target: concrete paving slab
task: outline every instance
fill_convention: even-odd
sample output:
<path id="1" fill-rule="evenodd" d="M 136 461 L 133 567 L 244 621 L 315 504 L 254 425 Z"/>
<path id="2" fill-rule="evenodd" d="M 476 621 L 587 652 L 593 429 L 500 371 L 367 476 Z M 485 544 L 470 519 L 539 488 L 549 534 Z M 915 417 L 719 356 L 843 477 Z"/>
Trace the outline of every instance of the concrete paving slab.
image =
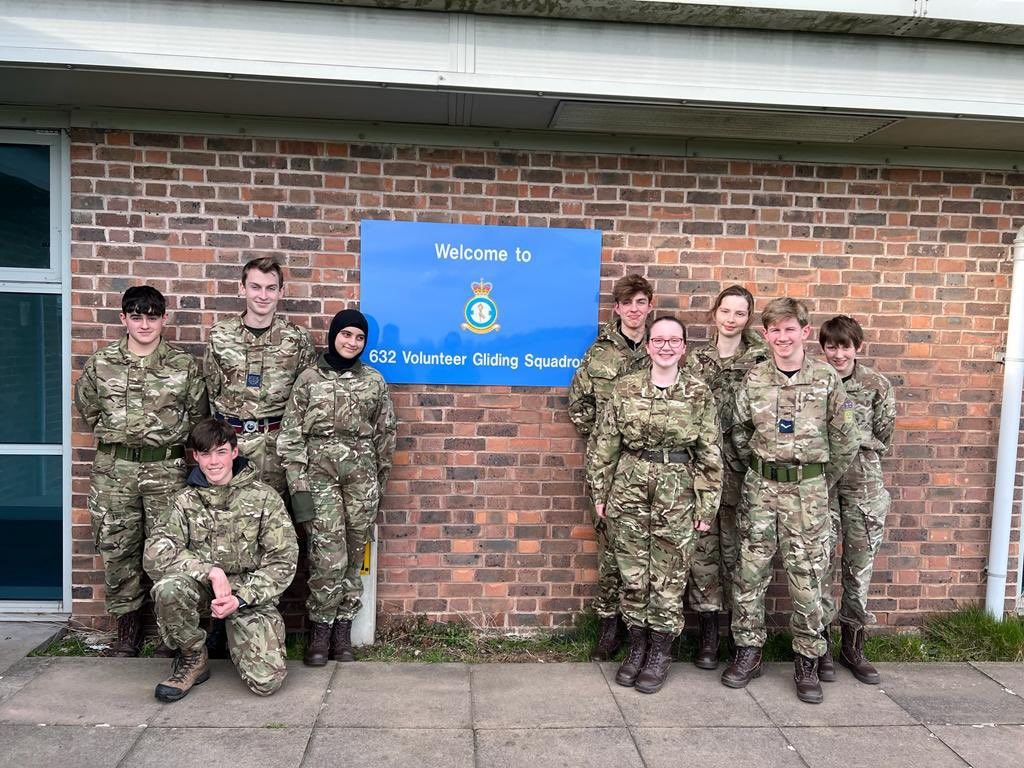
<path id="1" fill-rule="evenodd" d="M 808 704 L 797 700 L 791 662 L 766 664 L 763 676 L 750 682 L 746 689 L 774 724 L 781 726 L 825 726 L 911 725 L 918 722 L 884 694 L 883 686 L 864 685 L 843 670 L 836 683 L 823 683 L 824 702 L 820 704 Z"/>
<path id="2" fill-rule="evenodd" d="M 211 675 L 208 681 L 192 689 L 185 700 L 168 704 L 162 703 L 149 724 L 156 726 L 251 727 L 310 725 L 314 723 L 331 680 L 332 670 L 330 666 L 319 668 L 304 667 L 300 662 L 288 662 L 288 674 L 282 687 L 273 696 L 263 697 L 253 694 L 246 688 L 230 660 L 214 660 L 210 662 Z M 170 671 L 171 661 L 166 659 L 150 683 L 153 689 Z"/>
<path id="3" fill-rule="evenodd" d="M 54 622 L 32 622 L 0 621 L 0 674 L 31 652 L 47 644 L 58 634 L 66 629 L 66 624 Z"/>
<path id="4" fill-rule="evenodd" d="M 318 728 L 314 733 L 302 768 L 338 768 L 342 766 L 364 766 L 368 768 L 474 768 L 473 732 L 469 729 L 441 729 L 333 728 Z"/>
<path id="5" fill-rule="evenodd" d="M 654 728 L 634 728 L 634 734 L 646 768 L 679 768 L 683 766 L 699 766 L 703 768 L 806 768 L 806 765 L 776 727 L 748 727 Z"/>
<path id="6" fill-rule="evenodd" d="M 43 670 L 16 693 L 0 705 L 0 723 L 19 723 L 61 725 L 85 725 L 136 726 L 148 722 L 161 704 L 153 696 L 154 686 L 166 669 L 167 659 L 73 658 L 53 658 Z"/>
<path id="7" fill-rule="evenodd" d="M 51 661 L 50 657 L 33 657 L 19 660 L 5 670 L 0 675 L 0 704 L 8 699 L 50 665 Z"/>
<path id="8" fill-rule="evenodd" d="M 931 726 L 932 732 L 973 768 L 1005 768 L 1012 765 L 1019 765 L 1024 753 L 1024 725 L 995 725 L 977 726 L 955 725 L 957 726 Z"/>
<path id="9" fill-rule="evenodd" d="M 920 768 L 967 768 L 967 764 L 923 726 L 871 726 L 867 727 L 803 728 L 784 728 L 783 733 L 807 764 L 813 768 Z"/>
<path id="10" fill-rule="evenodd" d="M 471 669 L 474 725 L 478 728 L 582 728 L 608 726 L 624 726 L 625 722 L 609 692 L 608 684 L 598 665 L 590 663 L 562 663 L 558 664 L 499 664 L 475 665 Z"/>
<path id="11" fill-rule="evenodd" d="M 882 678 L 881 688 L 898 704 L 920 722 L 943 724 L 983 724 L 987 723 L 1024 724 L 1024 699 L 1006 691 L 1003 686 L 968 664 L 946 663 L 903 663 L 878 665 Z"/>
<path id="12" fill-rule="evenodd" d="M 5 725 L 0 727 L 0 761 L 3 765 L 21 768 L 51 768 L 63 766 L 73 766 L 77 768 L 114 768 L 142 734 L 144 729 L 137 727 L 100 728 L 93 726 L 63 726 Z"/>
<path id="13" fill-rule="evenodd" d="M 167 768 L 170 764 L 176 768 L 209 768 L 213 766 L 229 766 L 233 768 L 299 768 L 309 739 L 311 727 L 274 728 L 148 728 L 117 768 Z"/>
<path id="14" fill-rule="evenodd" d="M 337 663 L 319 724 L 333 727 L 400 728 L 471 728 L 470 672 L 467 665 L 454 663 L 432 664 L 397 664 L 377 662 Z"/>
<path id="15" fill-rule="evenodd" d="M 1024 698 L 1024 664 L 1015 662 L 972 662 L 971 665 L 996 681 L 1005 688 L 1019 697 Z"/>
<path id="16" fill-rule="evenodd" d="M 565 766 L 576 768 L 643 768 L 643 763 L 627 728 L 573 728 L 509 730 L 477 730 L 477 768 L 521 768 L 526 765 L 535 768 L 561 768 Z"/>
<path id="17" fill-rule="evenodd" d="M 730 689 L 721 684 L 719 672 L 700 670 L 688 663 L 676 663 L 672 665 L 666 685 L 656 695 L 646 695 L 615 683 L 614 679 L 619 663 L 605 663 L 600 665 L 617 704 L 628 725 L 658 727 L 719 726 L 771 726 L 771 721 L 751 695 L 745 690 Z"/>

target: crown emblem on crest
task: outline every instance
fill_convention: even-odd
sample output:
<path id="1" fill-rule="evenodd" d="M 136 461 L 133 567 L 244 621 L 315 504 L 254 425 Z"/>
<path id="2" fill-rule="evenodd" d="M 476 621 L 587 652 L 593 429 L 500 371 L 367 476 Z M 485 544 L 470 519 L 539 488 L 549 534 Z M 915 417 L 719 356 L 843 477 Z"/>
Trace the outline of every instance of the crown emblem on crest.
<path id="1" fill-rule="evenodd" d="M 479 282 L 472 283 L 471 287 L 475 296 L 487 296 L 493 287 L 491 283 L 485 282 L 482 277 Z"/>

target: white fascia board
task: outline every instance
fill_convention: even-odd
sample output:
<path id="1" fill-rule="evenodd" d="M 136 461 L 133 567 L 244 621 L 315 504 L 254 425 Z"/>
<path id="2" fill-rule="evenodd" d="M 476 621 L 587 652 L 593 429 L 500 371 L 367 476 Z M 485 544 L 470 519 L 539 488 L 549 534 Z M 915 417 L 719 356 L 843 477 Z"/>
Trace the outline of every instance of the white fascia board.
<path id="1" fill-rule="evenodd" d="M 727 105 L 1024 119 L 1024 47 L 913 39 L 494 17 L 234 0 L 212 3 L 195 0 L 91 0 L 35 2 L 0 0 L 0 62 L 134 71 L 191 73 L 197 76 L 285 79 L 508 93 L 532 93 L 613 101 L 688 102 Z"/>

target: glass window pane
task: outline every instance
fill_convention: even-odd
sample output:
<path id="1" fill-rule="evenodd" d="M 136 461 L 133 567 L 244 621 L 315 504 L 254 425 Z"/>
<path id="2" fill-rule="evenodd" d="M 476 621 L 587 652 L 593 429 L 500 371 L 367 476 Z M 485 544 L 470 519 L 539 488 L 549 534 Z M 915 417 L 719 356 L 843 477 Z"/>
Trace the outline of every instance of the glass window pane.
<path id="1" fill-rule="evenodd" d="M 0 456 L 0 600 L 60 600 L 62 596 L 62 473 L 60 456 Z"/>
<path id="2" fill-rule="evenodd" d="M 49 269 L 51 265 L 50 252 L 50 147 L 37 145 L 0 144 L 0 268 L 22 268 Z"/>
<path id="3" fill-rule="evenodd" d="M 53 444 L 62 442 L 61 345 L 61 296 L 53 294 L 0 293 L 0 377 L 0 402 L 7 404 L 4 416 L 0 420 L 0 443 L 37 443 Z"/>

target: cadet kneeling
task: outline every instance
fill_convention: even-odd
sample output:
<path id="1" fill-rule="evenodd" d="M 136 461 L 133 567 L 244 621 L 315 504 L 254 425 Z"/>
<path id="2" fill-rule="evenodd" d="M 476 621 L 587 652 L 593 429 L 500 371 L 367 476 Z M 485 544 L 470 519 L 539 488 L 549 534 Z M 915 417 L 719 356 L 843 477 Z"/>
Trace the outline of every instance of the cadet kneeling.
<path id="1" fill-rule="evenodd" d="M 169 647 L 178 651 L 170 676 L 155 688 L 156 699 L 169 702 L 183 698 L 192 687 L 209 678 L 206 632 L 200 628 L 200 613 L 207 605 L 214 618 L 225 619 L 230 657 L 248 689 L 259 695 L 270 695 L 280 688 L 286 675 L 284 623 L 275 605 L 295 575 L 298 550 L 294 529 L 282 499 L 273 488 L 259 481 L 245 458 L 239 456 L 235 430 L 228 424 L 208 418 L 193 429 L 189 441 L 198 465 L 188 477 L 188 487 L 177 496 L 169 514 L 156 526 L 145 545 L 144 566 L 155 583 L 151 593 L 162 638 Z"/>

